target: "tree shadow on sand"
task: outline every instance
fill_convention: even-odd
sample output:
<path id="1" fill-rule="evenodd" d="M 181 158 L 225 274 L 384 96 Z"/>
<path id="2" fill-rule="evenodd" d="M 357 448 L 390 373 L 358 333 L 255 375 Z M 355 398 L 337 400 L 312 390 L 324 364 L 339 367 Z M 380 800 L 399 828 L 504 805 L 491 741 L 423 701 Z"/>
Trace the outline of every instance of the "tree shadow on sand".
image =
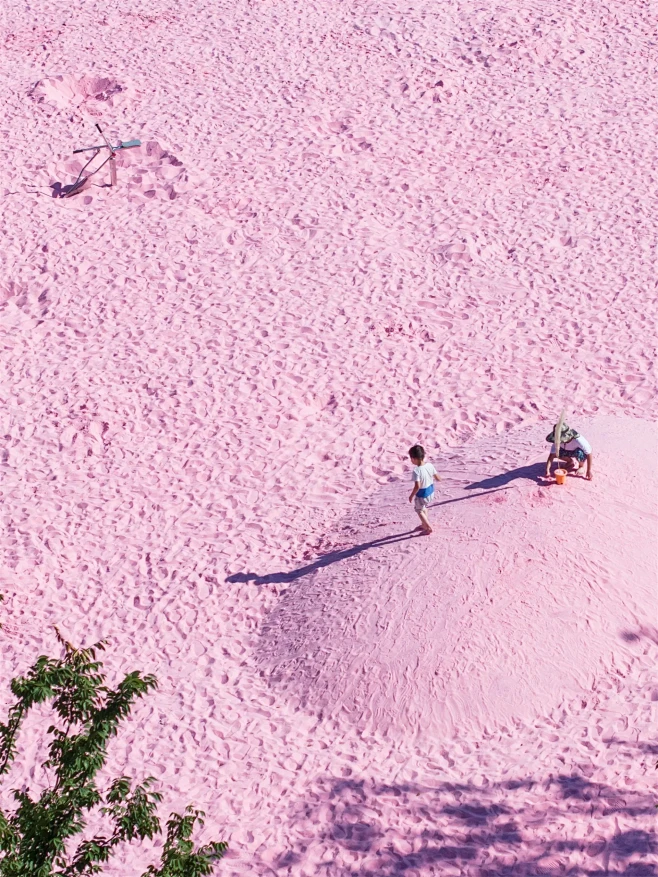
<path id="1" fill-rule="evenodd" d="M 656 853 L 658 846 L 654 825 L 655 804 L 652 797 L 626 789 L 619 790 L 575 774 L 552 776 L 542 781 L 523 779 L 484 786 L 439 782 L 433 787 L 412 783 L 388 785 L 350 779 L 328 778 L 312 789 L 293 817 L 303 842 L 281 854 L 272 866 L 275 873 L 286 873 L 292 865 L 321 860 L 324 866 L 316 872 L 331 877 L 350 877 L 357 874 L 371 877 L 421 877 L 447 874 L 468 877 L 533 877 L 541 875 L 657 877 Z"/>

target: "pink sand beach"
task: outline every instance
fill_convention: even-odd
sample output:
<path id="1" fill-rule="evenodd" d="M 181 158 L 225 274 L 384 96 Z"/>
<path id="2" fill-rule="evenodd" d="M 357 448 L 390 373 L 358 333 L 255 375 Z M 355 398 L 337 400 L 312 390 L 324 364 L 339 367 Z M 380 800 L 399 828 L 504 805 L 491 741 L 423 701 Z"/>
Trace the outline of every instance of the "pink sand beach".
<path id="1" fill-rule="evenodd" d="M 226 839 L 231 847 L 216 874 L 264 877 L 658 875 L 655 807 L 658 688 L 657 200 L 656 10 L 642 2 L 376 3 L 285 0 L 85 2 L 5 0 L 0 11 L 0 163 L 1 501 L 0 708 L 9 704 L 8 682 L 41 654 L 59 654 L 53 627 L 80 646 L 107 637 L 109 679 L 134 669 L 157 674 L 160 689 L 139 704 L 111 748 L 107 775 L 155 776 L 164 794 L 163 815 L 192 801 L 208 814 L 202 839 Z M 594 447 L 594 478 L 541 483 L 549 432 L 561 411 Z M 421 442 L 442 477 L 430 512 L 434 534 L 418 538 L 410 493 L 408 447 Z M 78 195 L 63 197 L 87 160 L 72 150 L 98 142 L 97 122 L 113 143 L 139 138 L 142 146 L 118 152 L 116 188 L 103 170 Z M 12 780 L 38 786 L 43 741 L 36 721 L 26 729 Z M 145 843 L 124 849 L 106 874 L 138 875 L 155 857 Z"/>

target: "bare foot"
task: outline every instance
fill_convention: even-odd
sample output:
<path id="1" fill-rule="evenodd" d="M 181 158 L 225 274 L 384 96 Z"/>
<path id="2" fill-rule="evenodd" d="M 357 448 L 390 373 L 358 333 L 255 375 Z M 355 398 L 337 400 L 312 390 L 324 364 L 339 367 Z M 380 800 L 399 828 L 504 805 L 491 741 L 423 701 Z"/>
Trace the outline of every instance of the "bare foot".
<path id="1" fill-rule="evenodd" d="M 428 528 L 423 528 L 423 534 L 426 535 L 431 535 L 433 531 L 434 530 L 430 527 Z"/>

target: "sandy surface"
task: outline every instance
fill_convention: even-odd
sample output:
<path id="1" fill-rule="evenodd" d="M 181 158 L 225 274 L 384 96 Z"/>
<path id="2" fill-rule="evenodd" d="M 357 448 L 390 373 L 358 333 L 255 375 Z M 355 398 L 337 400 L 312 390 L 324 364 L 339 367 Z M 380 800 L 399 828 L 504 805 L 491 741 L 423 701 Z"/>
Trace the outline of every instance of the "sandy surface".
<path id="1" fill-rule="evenodd" d="M 408 486 L 397 484 L 381 489 L 353 513 L 353 528 L 328 555 L 292 573 L 255 578 L 256 583 L 283 581 L 290 585 L 266 621 L 257 654 L 275 686 L 330 716 L 346 715 L 360 730 L 398 737 L 436 740 L 460 735 L 464 727 L 484 731 L 558 707 L 564 693 L 592 689 L 602 672 L 628 667 L 636 650 L 634 638 L 626 649 L 622 645 L 644 620 L 654 617 L 658 576 L 658 542 L 647 534 L 656 531 L 657 476 L 634 469 L 636 459 L 658 457 L 658 433 L 652 424 L 601 419 L 583 426 L 591 440 L 606 451 L 596 473 L 610 499 L 606 504 L 583 478 L 572 477 L 565 489 L 537 482 L 545 462 L 537 462 L 538 429 L 514 432 L 507 438 L 469 444 L 467 456 L 452 454 L 444 463 L 442 492 L 430 509 L 437 531 L 429 540 L 409 532 L 409 514 L 403 515 Z M 519 464 L 502 476 L 483 477 L 483 472 L 500 470 L 498 456 Z"/>
<path id="2" fill-rule="evenodd" d="M 5 681 L 54 644 L 53 623 L 79 643 L 110 636 L 112 673 L 138 668 L 158 674 L 161 691 L 142 704 L 112 750 L 112 769 L 160 779 L 169 805 L 194 802 L 209 812 L 207 834 L 231 841 L 220 874 L 371 875 L 658 874 L 652 786 L 655 777 L 657 480 L 656 463 L 656 197 L 655 14 L 645 4 L 417 4 L 185 3 L 5 2 L 0 11 L 0 128 L 1 566 L 2 616 L 0 664 Z M 562 406 L 595 445 L 596 480 L 549 488 L 535 481 L 547 431 Z M 406 500 L 406 448 L 420 439 L 446 477 L 432 514 L 438 525 L 432 540 L 408 536 L 416 522 Z M 141 137 L 143 146 L 120 157 L 118 189 L 93 185 L 71 200 L 59 197 L 80 171 L 72 149 L 96 142 L 99 120 L 114 140 Z M 138 873 L 138 853 L 131 849 L 111 873 Z M 37 737 L 29 735 L 16 775 L 35 757 Z"/>

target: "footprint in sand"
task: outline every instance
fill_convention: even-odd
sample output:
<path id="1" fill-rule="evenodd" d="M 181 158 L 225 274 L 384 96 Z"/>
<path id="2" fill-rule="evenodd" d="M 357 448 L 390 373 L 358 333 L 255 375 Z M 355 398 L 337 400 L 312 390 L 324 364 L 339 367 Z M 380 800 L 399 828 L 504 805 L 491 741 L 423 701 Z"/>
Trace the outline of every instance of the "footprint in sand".
<path id="1" fill-rule="evenodd" d="M 120 106 L 132 93 L 131 87 L 112 78 L 88 75 L 60 74 L 37 82 L 29 94 L 36 103 L 60 110 L 83 107 L 89 114 L 100 116 L 104 109 Z"/>

